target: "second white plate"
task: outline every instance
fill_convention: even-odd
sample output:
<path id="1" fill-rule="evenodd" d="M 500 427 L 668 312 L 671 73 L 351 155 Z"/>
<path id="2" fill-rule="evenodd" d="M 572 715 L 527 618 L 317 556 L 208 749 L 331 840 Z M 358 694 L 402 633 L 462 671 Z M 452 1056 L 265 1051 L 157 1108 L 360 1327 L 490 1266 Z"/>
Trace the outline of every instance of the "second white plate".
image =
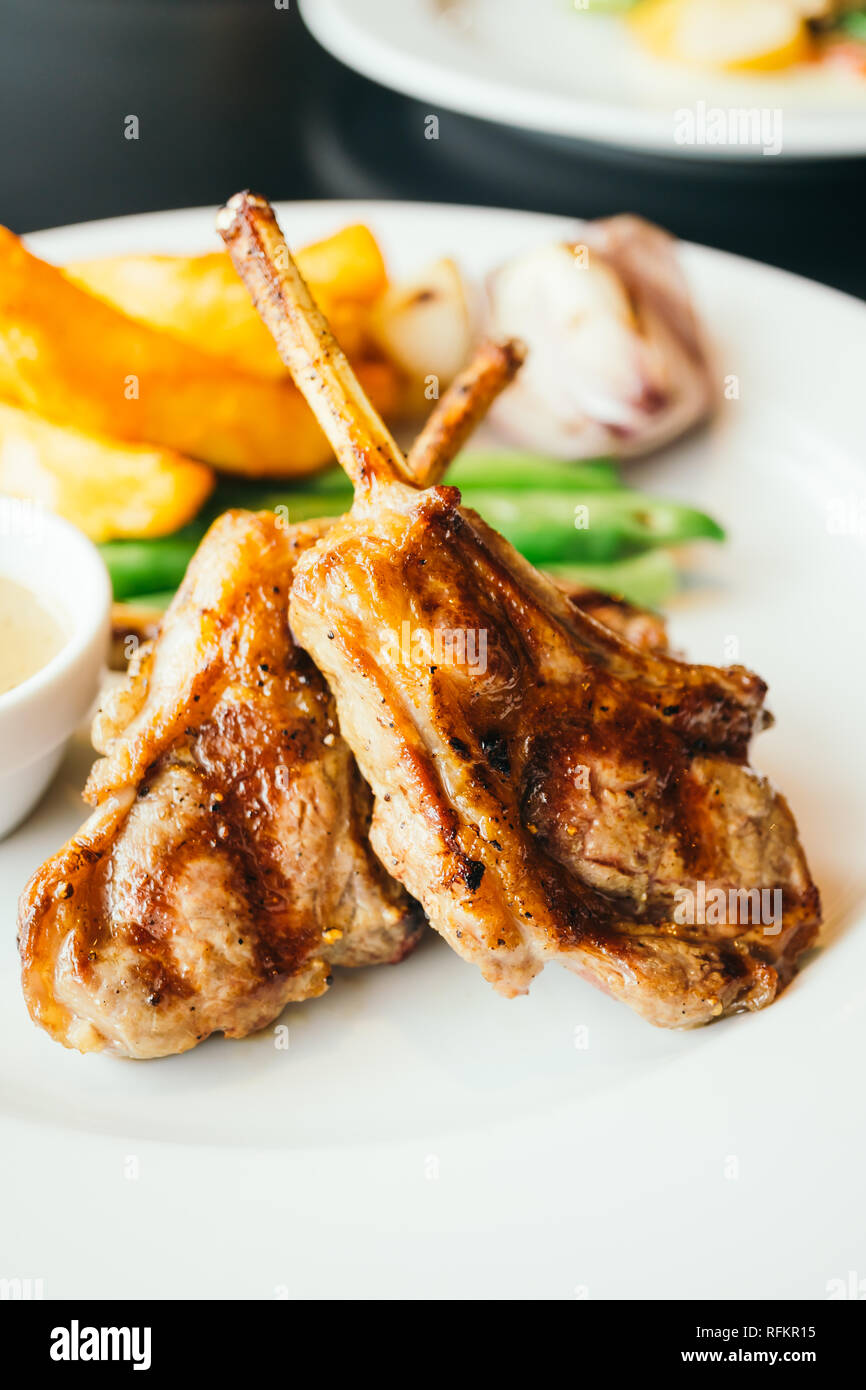
<path id="1" fill-rule="evenodd" d="M 730 75 L 693 71 L 654 59 L 633 41 L 620 16 L 592 13 L 565 0 L 362 0 L 299 0 L 303 17 L 316 38 L 341 61 L 384 85 L 430 104 L 433 115 L 441 107 L 541 132 L 676 157 L 738 160 L 763 157 L 767 149 L 777 158 L 856 155 L 866 153 L 866 80 L 805 64 L 775 73 Z M 757 136 L 742 143 L 740 110 L 757 111 Z M 724 126 L 727 144 L 706 137 L 717 109 L 732 123 Z"/>

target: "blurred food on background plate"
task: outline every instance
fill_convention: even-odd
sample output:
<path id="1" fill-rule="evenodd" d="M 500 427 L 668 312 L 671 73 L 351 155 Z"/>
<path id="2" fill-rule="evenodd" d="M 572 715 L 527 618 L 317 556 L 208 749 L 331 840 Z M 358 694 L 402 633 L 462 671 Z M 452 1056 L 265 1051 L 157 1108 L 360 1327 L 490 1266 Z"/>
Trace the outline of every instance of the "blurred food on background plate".
<path id="1" fill-rule="evenodd" d="M 859 76 L 866 76 L 866 8 L 860 0 L 592 0 L 576 8 L 627 15 L 628 27 L 641 46 L 658 58 L 700 69 L 740 72 L 769 73 L 808 63 L 842 67 Z"/>

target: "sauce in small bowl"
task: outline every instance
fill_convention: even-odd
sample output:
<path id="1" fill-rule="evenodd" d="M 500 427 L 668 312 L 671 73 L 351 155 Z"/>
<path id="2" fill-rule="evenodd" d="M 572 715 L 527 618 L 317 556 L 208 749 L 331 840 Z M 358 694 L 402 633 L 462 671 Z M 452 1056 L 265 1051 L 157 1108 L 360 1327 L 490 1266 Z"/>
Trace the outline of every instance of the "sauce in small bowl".
<path id="1" fill-rule="evenodd" d="M 96 700 L 107 653 L 110 622 L 111 586 L 105 565 L 94 545 L 75 527 L 39 507 L 0 495 L 0 839 L 17 826 L 31 811 L 56 773 L 69 737 L 89 715 Z"/>
<path id="2" fill-rule="evenodd" d="M 63 624 L 30 589 L 0 573 L 0 695 L 15 688 L 42 669 L 61 651 L 67 639 Z"/>

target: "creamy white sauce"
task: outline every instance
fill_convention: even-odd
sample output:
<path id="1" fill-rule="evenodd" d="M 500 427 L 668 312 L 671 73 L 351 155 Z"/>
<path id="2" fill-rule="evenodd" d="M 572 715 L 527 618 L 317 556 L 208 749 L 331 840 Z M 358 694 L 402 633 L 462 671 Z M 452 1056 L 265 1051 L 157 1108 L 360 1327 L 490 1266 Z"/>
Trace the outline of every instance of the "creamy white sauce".
<path id="1" fill-rule="evenodd" d="M 65 646 L 66 636 L 59 622 L 30 590 L 14 581 L 0 575 L 0 695 L 14 688 L 38 672 Z"/>

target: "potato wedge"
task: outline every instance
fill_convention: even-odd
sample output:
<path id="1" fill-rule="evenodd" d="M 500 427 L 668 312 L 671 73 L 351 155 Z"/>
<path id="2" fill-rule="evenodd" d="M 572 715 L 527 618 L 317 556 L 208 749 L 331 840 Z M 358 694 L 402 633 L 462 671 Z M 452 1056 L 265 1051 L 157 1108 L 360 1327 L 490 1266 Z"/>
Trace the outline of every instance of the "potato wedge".
<path id="1" fill-rule="evenodd" d="M 296 259 L 303 275 L 315 295 L 334 302 L 353 301 L 369 304 L 379 297 L 387 285 L 386 268 L 380 248 L 371 230 L 363 224 L 353 224 L 300 250 Z"/>
<path id="2" fill-rule="evenodd" d="M 225 359 L 241 370 L 279 379 L 289 376 L 225 250 L 193 257 L 142 255 L 78 262 L 63 267 L 63 273 L 74 283 L 139 322 L 155 327 L 190 345 Z M 352 225 L 298 253 L 302 271 L 348 355 L 358 355 L 363 345 L 365 308 L 383 292 L 387 282 L 383 257 L 371 232 L 364 225 Z"/>
<path id="3" fill-rule="evenodd" d="M 333 455 L 300 393 L 291 382 L 271 380 L 245 372 L 157 330 L 134 321 L 72 283 L 56 268 L 32 256 L 12 233 L 0 227 L 0 398 L 33 410 L 56 423 L 130 442 L 145 442 L 200 459 L 226 471 L 252 476 L 296 477 L 320 470 Z M 359 375 L 379 411 L 392 412 L 398 396 L 395 370 L 384 362 L 358 363 Z"/>
<path id="4" fill-rule="evenodd" d="M 270 336 L 254 312 L 248 295 L 234 273 L 225 253 L 219 252 L 196 257 L 128 256 L 63 266 L 63 273 L 70 281 L 138 322 L 154 327 L 189 345 L 225 359 L 239 369 L 279 380 L 287 375 Z"/>
<path id="5" fill-rule="evenodd" d="M 78 526 L 95 541 L 139 537 L 154 537 L 172 533 L 196 515 L 215 483 L 213 470 L 169 450 L 125 444 L 49 423 L 31 412 L 0 402 L 0 492 L 35 500 Z"/>

